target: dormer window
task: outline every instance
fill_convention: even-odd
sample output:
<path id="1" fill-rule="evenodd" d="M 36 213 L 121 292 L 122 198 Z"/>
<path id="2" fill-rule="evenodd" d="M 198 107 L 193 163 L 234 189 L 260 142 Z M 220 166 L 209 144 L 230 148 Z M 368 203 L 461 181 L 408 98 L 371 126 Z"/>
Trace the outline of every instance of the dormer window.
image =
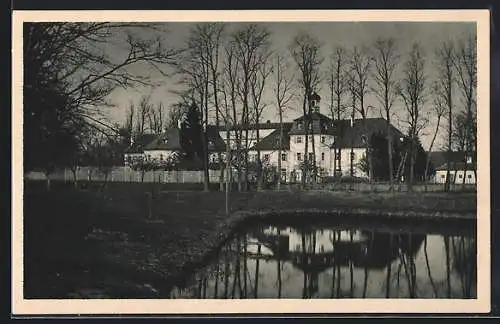
<path id="1" fill-rule="evenodd" d="M 297 124 L 297 128 L 300 130 L 304 129 L 303 128 L 303 123 L 302 122 L 298 122 Z"/>
<path id="2" fill-rule="evenodd" d="M 163 143 L 166 144 L 168 143 L 168 137 L 164 137 L 163 139 Z"/>

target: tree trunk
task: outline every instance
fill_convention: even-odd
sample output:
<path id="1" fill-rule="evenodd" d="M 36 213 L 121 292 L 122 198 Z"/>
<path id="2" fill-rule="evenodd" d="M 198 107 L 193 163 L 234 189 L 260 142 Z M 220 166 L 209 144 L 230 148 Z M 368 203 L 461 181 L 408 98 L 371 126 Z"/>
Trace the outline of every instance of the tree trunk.
<path id="1" fill-rule="evenodd" d="M 427 235 L 424 239 L 424 255 L 426 264 L 427 272 L 432 288 L 433 288 L 434 298 L 439 298 L 438 296 L 436 287 L 432 276 L 430 267 L 427 249 Z"/>
<path id="2" fill-rule="evenodd" d="M 430 164 L 430 155 L 432 151 L 433 146 L 438 133 L 440 124 L 441 117 L 439 114 L 438 117 L 436 127 L 430 144 L 428 152 L 426 164 L 424 177 L 425 181 L 424 182 L 425 192 L 427 192 L 427 185 L 429 178 L 428 176 Z"/>
<path id="3" fill-rule="evenodd" d="M 50 191 L 51 187 L 51 183 L 50 174 L 48 173 L 46 173 L 46 187 L 47 191 Z"/>
<path id="4" fill-rule="evenodd" d="M 76 189 L 78 187 L 78 183 L 77 176 L 78 167 L 76 168 L 71 170 L 73 175 L 73 180 L 74 188 Z"/>
<path id="5" fill-rule="evenodd" d="M 451 191 L 450 190 L 451 184 L 450 173 L 451 165 L 452 143 L 452 113 L 451 94 L 451 90 L 449 90 L 447 94 L 448 96 L 448 129 L 448 147 L 447 168 L 445 186 L 445 192 Z"/>
<path id="6" fill-rule="evenodd" d="M 262 190 L 263 180 L 263 169 L 261 156 L 261 152 L 258 148 L 257 153 L 257 188 L 258 190 Z M 256 118 L 256 143 L 259 143 L 260 141 L 259 120 L 257 116 Z"/>
<path id="7" fill-rule="evenodd" d="M 244 185 L 244 191 L 248 191 L 249 189 L 249 141 L 248 136 L 249 132 L 248 127 L 248 116 L 246 117 L 245 130 L 245 142 L 244 155 L 245 167 L 244 180 L 245 178 Z"/>
<path id="8" fill-rule="evenodd" d="M 278 290 L 278 298 L 281 298 L 282 290 L 281 268 L 281 260 L 280 255 L 278 255 L 277 264 L 277 272 Z M 281 253 L 281 249 L 282 247 L 280 246 L 279 239 L 281 235 L 281 232 L 278 228 L 278 249 L 279 253 Z"/>
<path id="9" fill-rule="evenodd" d="M 449 247 L 449 243 L 448 238 L 446 235 L 444 238 L 444 242 L 446 257 L 446 273 L 447 293 L 447 297 L 450 298 L 451 298 L 451 288 L 450 269 L 450 257 L 449 252 L 450 254 Z"/>
<path id="10" fill-rule="evenodd" d="M 282 152 L 283 130 L 283 117 L 282 108 L 278 106 L 279 112 L 280 134 L 279 137 L 278 158 L 278 173 L 279 175 L 277 185 L 277 191 L 280 191 L 281 185 L 281 178 L 282 160 L 281 156 Z"/>
<path id="11" fill-rule="evenodd" d="M 390 121 L 390 115 L 388 110 L 386 115 L 387 121 L 387 138 L 388 160 L 389 183 L 390 184 L 389 191 L 393 191 L 394 189 L 394 171 L 393 160 L 393 156 L 392 152 L 393 148 L 392 139 L 393 141 L 392 134 L 392 129 Z"/>
<path id="12" fill-rule="evenodd" d="M 389 298 L 390 296 L 390 292 L 391 274 L 392 266 L 391 261 L 389 261 L 387 267 L 386 287 L 386 298 Z M 389 234 L 389 251 L 393 251 L 393 235 L 391 234 Z"/>
<path id="13" fill-rule="evenodd" d="M 310 122 L 309 120 L 311 127 L 311 136 L 312 156 L 312 173 L 313 171 L 312 180 L 313 184 L 317 183 L 318 169 L 316 159 L 315 137 L 314 128 L 314 123 L 312 119 L 312 115 L 310 115 Z"/>
<path id="14" fill-rule="evenodd" d="M 256 262 L 255 276 L 254 293 L 254 298 L 258 298 L 258 292 L 259 274 L 259 265 L 261 249 L 261 245 L 259 243 L 257 252 L 258 256 Z"/>
<path id="15" fill-rule="evenodd" d="M 307 117 L 306 105 L 307 103 L 307 90 L 304 95 L 303 102 L 303 118 L 305 133 L 305 143 L 303 165 L 304 166 L 301 171 L 302 175 L 301 182 L 303 187 L 305 186 L 306 182 L 306 177 L 308 173 L 308 141 L 309 125 Z"/>

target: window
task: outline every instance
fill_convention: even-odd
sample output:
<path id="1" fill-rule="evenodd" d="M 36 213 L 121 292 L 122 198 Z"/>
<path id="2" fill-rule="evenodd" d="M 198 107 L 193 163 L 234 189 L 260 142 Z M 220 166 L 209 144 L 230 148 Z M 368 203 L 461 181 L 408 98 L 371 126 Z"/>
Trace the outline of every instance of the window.
<path id="1" fill-rule="evenodd" d="M 300 251 L 301 247 L 301 245 L 300 244 L 296 244 L 295 250 L 298 251 Z"/>
<path id="2" fill-rule="evenodd" d="M 308 137 L 308 141 L 311 142 L 312 142 L 312 135 L 309 135 Z"/>
<path id="3" fill-rule="evenodd" d="M 468 179 L 472 179 L 472 175 L 470 173 L 468 176 Z"/>
<path id="4" fill-rule="evenodd" d="M 324 245 L 321 245 L 320 248 L 320 253 L 324 253 L 325 249 L 324 250 Z"/>
<path id="5" fill-rule="evenodd" d="M 302 161 L 302 154 L 301 153 L 297 153 L 297 159 L 298 161 Z"/>
<path id="6" fill-rule="evenodd" d="M 325 154 L 323 151 L 321 154 L 321 160 L 324 161 L 325 159 Z"/>
<path id="7" fill-rule="evenodd" d="M 446 177 L 443 173 L 441 176 L 442 180 L 443 179 Z"/>
<path id="8" fill-rule="evenodd" d="M 286 153 L 282 153 L 281 155 L 281 159 L 282 161 L 286 161 L 287 160 L 287 156 Z"/>
<path id="9" fill-rule="evenodd" d="M 459 179 L 462 179 L 463 175 L 461 174 L 459 174 Z"/>
<path id="10" fill-rule="evenodd" d="M 298 143 L 302 143 L 302 138 L 303 137 L 300 136 L 296 137 L 296 141 L 294 142 Z"/>
<path id="11" fill-rule="evenodd" d="M 325 143 L 325 136 L 321 136 L 321 143 Z"/>
<path id="12" fill-rule="evenodd" d="M 269 154 L 264 154 L 264 160 L 269 160 Z"/>
<path id="13" fill-rule="evenodd" d="M 309 123 L 308 126 L 308 130 L 312 130 L 312 123 Z"/>
<path id="14" fill-rule="evenodd" d="M 281 179 L 282 181 L 286 181 L 286 169 L 281 169 Z"/>
<path id="15" fill-rule="evenodd" d="M 313 161 L 313 153 L 308 153 L 308 155 L 309 161 Z"/>
<path id="16" fill-rule="evenodd" d="M 160 160 L 163 160 L 163 154 L 160 154 Z"/>

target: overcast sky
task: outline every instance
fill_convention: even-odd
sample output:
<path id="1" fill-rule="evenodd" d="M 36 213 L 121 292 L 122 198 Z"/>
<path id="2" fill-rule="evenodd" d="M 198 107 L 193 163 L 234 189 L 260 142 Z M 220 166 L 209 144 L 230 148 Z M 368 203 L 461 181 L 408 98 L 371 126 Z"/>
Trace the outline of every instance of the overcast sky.
<path id="1" fill-rule="evenodd" d="M 397 42 L 398 50 L 402 55 L 402 61 L 414 42 L 419 42 L 423 48 L 426 56 L 426 73 L 430 82 L 435 76 L 434 51 L 443 41 L 462 38 L 476 33 L 475 23 L 453 22 L 402 22 L 300 22 L 278 23 L 258 23 L 266 26 L 272 35 L 272 46 L 274 50 L 288 54 L 288 46 L 293 37 L 301 31 L 305 31 L 316 37 L 323 43 L 322 54 L 326 59 L 331 54 L 334 46 L 342 46 L 349 50 L 356 46 L 370 45 L 377 37 L 394 37 Z M 112 95 L 110 99 L 117 107 L 107 110 L 110 121 L 122 123 L 125 117 L 125 113 L 130 102 L 137 102 L 143 94 L 151 94 L 152 102 L 162 102 L 166 110 L 179 99 L 169 91 L 181 88 L 173 79 L 162 77 L 157 80 L 163 84 L 159 87 L 151 88 L 117 89 Z M 166 37 L 167 45 L 176 47 L 183 45 L 193 23 L 168 23 L 169 32 Z M 277 120 L 277 115 L 272 96 L 272 89 L 268 88 L 266 99 L 269 106 L 262 120 Z M 323 82 L 318 92 L 322 98 L 321 107 L 321 112 L 328 115 L 329 92 L 327 83 Z M 432 122 L 421 137 L 426 150 L 430 142 L 430 135 L 435 126 Z M 401 102 L 396 100 L 394 110 L 400 120 L 404 120 L 404 110 Z M 287 120 L 298 117 L 302 108 L 298 105 L 296 109 L 287 114 Z M 368 95 L 365 105 L 380 106 L 373 96 Z M 406 131 L 406 125 L 401 121 L 395 120 L 393 124 L 402 131 Z M 372 109 L 369 113 L 371 117 L 380 117 L 379 109 Z M 444 126 L 443 131 L 439 136 L 435 148 L 439 147 L 443 143 L 441 139 L 445 132 Z M 235 28 L 243 23 L 229 23 L 229 29 Z M 426 108 L 430 110 L 432 101 L 430 99 Z M 325 59 L 324 69 L 326 70 L 328 63 Z M 435 117 L 430 119 L 435 123 Z M 115 47 L 109 51 L 116 51 Z"/>

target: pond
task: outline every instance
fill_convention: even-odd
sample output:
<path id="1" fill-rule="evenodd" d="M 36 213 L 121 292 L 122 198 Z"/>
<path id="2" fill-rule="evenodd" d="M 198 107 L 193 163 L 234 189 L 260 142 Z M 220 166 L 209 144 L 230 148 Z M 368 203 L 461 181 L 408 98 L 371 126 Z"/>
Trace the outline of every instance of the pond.
<path id="1" fill-rule="evenodd" d="M 441 231 L 432 225 L 415 227 L 409 226 L 363 226 L 340 224 L 319 224 L 315 225 L 258 223 L 237 232 L 219 249 L 215 252 L 210 260 L 182 278 L 179 284 L 170 293 L 170 298 L 233 298 L 237 299 L 254 298 L 450 298 L 458 299 L 476 298 L 476 245 L 475 230 L 471 228 L 453 228 L 446 226 Z"/>

